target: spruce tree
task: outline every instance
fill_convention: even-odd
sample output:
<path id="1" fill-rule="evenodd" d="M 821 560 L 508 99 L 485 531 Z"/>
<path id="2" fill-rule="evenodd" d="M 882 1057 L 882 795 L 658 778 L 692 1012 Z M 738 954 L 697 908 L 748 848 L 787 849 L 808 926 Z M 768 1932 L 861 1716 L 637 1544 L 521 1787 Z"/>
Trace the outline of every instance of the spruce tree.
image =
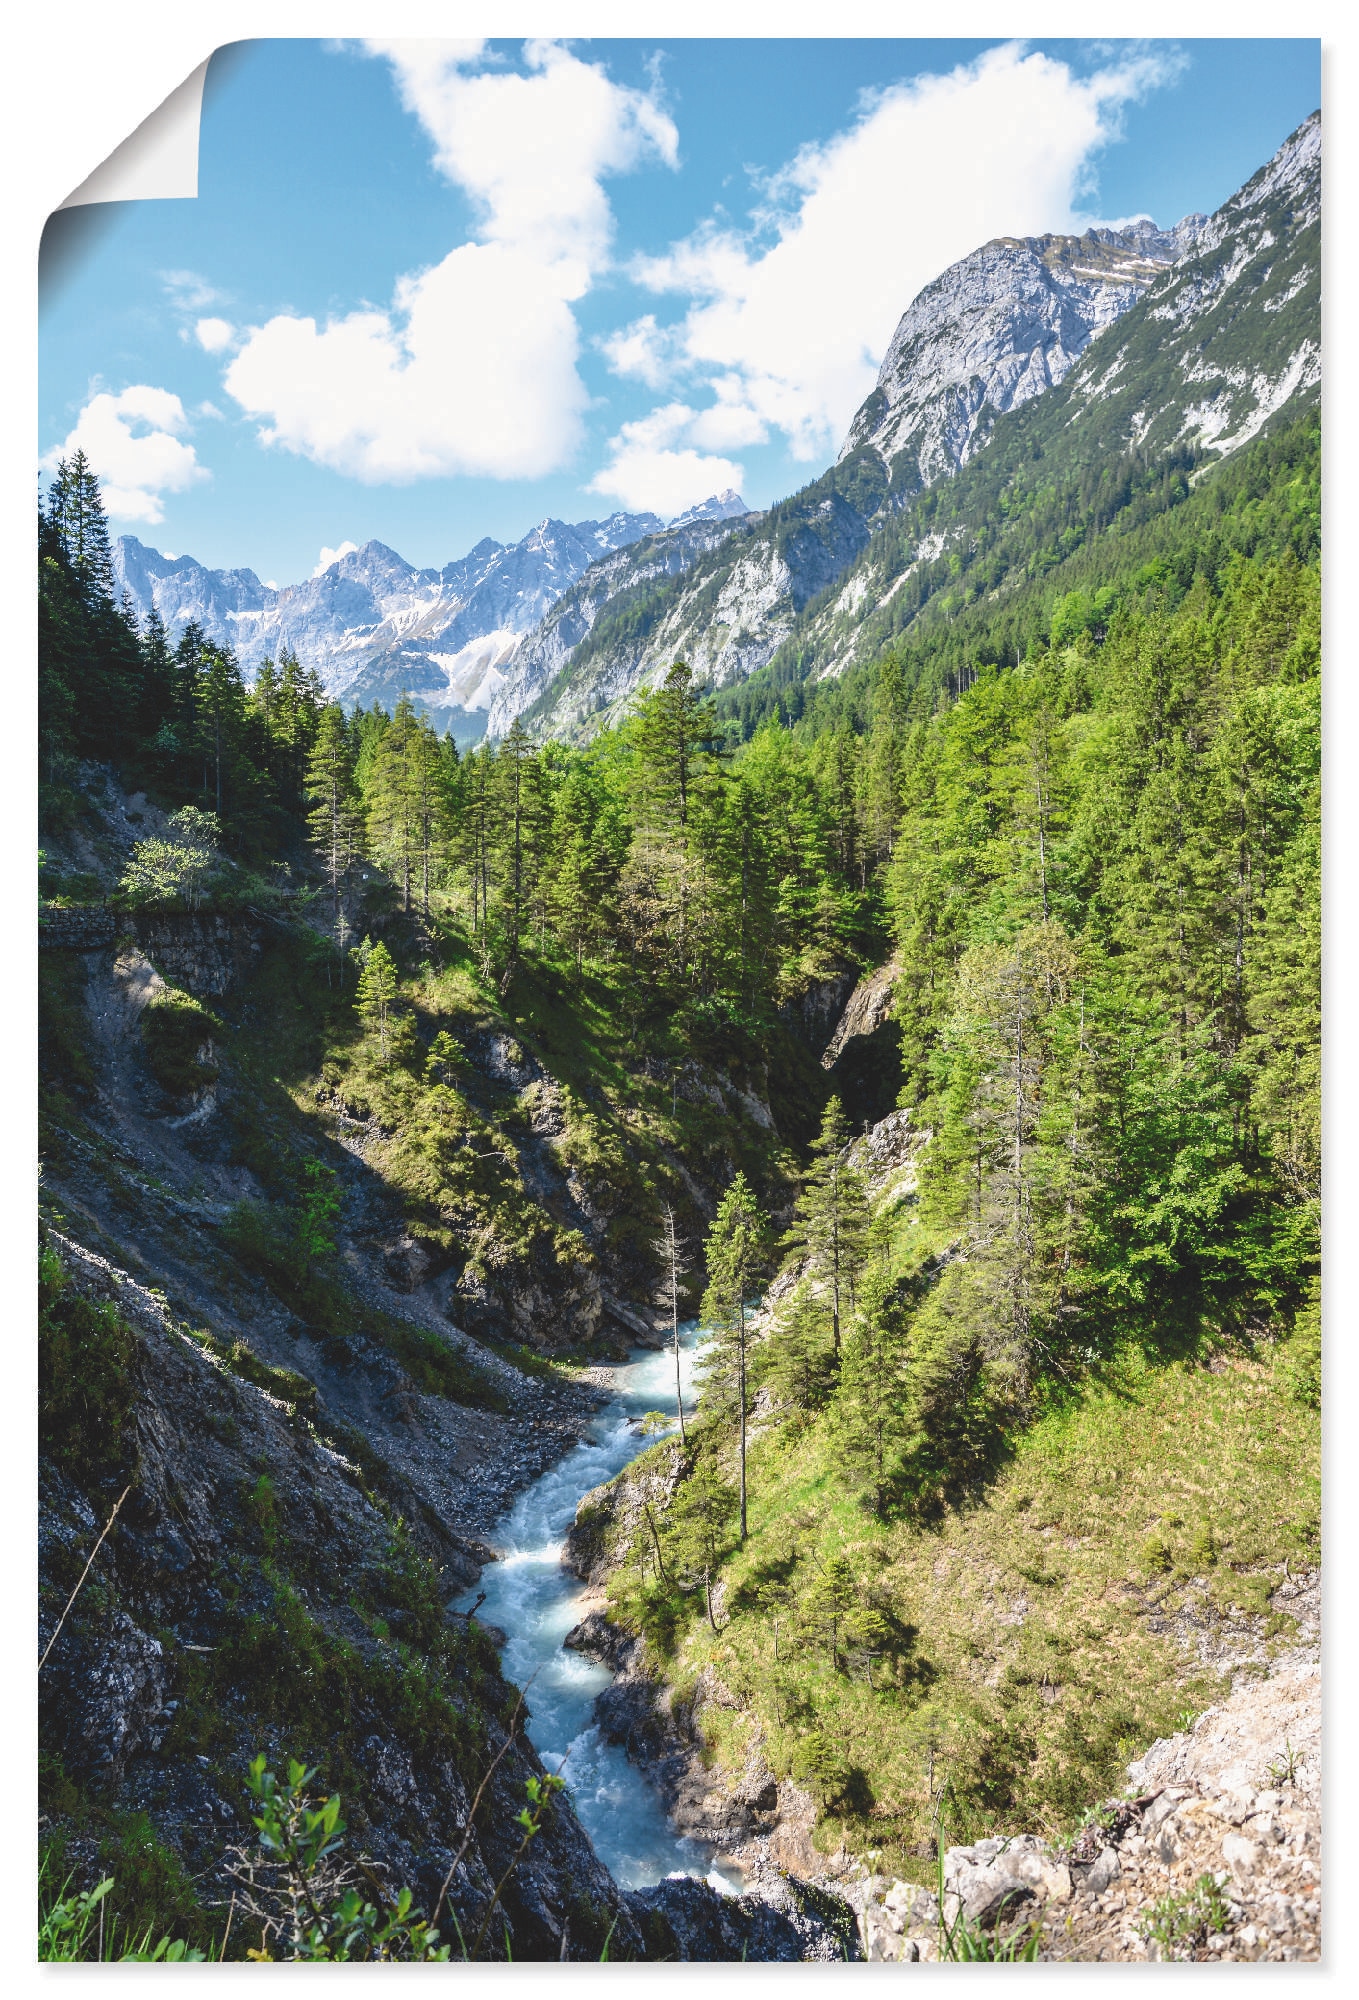
<path id="1" fill-rule="evenodd" d="M 764 1266 L 769 1240 L 769 1218 L 759 1209 L 744 1173 L 739 1173 L 722 1198 L 705 1246 L 709 1280 L 703 1301 L 702 1314 L 714 1333 L 713 1351 L 705 1366 L 705 1380 L 717 1393 L 713 1400 L 734 1416 L 738 1434 L 739 1476 L 739 1534 L 743 1543 L 747 1535 L 747 1487 L 746 1464 L 748 1398 L 748 1333 L 749 1299 Z"/>
<path id="2" fill-rule="evenodd" d="M 370 1029 L 377 1031 L 382 1062 L 388 1060 L 390 1022 L 398 991 L 398 978 L 395 964 L 386 946 L 380 940 L 375 946 L 366 941 L 357 954 L 362 967 L 355 995 L 356 1008 Z"/>
<path id="3" fill-rule="evenodd" d="M 843 1319 L 853 1300 L 857 1278 L 867 1256 L 870 1213 L 862 1176 L 845 1159 L 851 1135 L 839 1098 L 835 1094 L 829 1099 L 795 1207 L 793 1224 L 785 1238 L 786 1270 L 806 1265 L 813 1287 L 829 1304 L 833 1353 L 839 1355 Z"/>
<path id="4" fill-rule="evenodd" d="M 60 460 L 49 489 L 47 511 L 86 604 L 93 606 L 101 600 L 111 604 L 114 592 L 114 576 L 105 509 L 99 483 L 82 449 L 78 448 L 69 460 Z"/>
<path id="5" fill-rule="evenodd" d="M 333 925 L 337 946 L 341 946 L 342 892 L 348 872 L 361 849 L 361 821 L 354 775 L 354 753 L 342 708 L 337 702 L 324 709 L 308 766 L 307 797 L 311 808 L 307 823 L 312 846 L 319 857 L 331 891 Z"/>

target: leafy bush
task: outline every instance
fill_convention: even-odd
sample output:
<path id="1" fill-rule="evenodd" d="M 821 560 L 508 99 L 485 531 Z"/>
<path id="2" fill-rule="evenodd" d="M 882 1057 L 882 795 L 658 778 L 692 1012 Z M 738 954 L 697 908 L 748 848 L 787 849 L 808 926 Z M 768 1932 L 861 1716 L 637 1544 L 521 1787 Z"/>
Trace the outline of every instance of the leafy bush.
<path id="1" fill-rule="evenodd" d="M 44 1245 L 39 1258 L 39 1449 L 79 1481 L 101 1484 L 125 1467 L 124 1430 L 134 1395 L 131 1368 L 137 1341 L 112 1304 L 97 1304 L 75 1291 L 54 1249 Z"/>
<path id="2" fill-rule="evenodd" d="M 184 1098 L 216 1080 L 218 1069 L 211 1057 L 212 1036 L 223 1031 L 220 1020 L 187 993 L 168 987 L 145 1006 L 141 1019 L 141 1033 L 150 1069 L 161 1087 L 171 1096 Z"/>

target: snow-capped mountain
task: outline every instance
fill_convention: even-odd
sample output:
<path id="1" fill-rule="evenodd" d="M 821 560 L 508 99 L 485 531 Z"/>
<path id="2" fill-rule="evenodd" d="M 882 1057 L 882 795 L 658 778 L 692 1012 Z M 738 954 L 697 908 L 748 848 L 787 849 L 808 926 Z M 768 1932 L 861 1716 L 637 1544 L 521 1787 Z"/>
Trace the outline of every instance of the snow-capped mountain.
<path id="1" fill-rule="evenodd" d="M 166 557 L 130 535 L 118 538 L 112 550 L 116 583 L 143 620 L 155 606 L 174 640 L 193 619 L 214 643 L 232 645 L 248 679 L 263 659 L 290 647 L 345 704 L 393 701 L 406 689 L 430 712 L 461 723 L 460 735 L 478 735 L 500 681 L 500 668 L 522 634 L 536 626 L 558 598 L 595 560 L 664 526 L 656 515 L 618 513 L 605 520 L 570 524 L 548 519 L 512 546 L 486 538 L 465 556 L 441 569 L 417 569 L 379 541 L 346 551 L 310 580 L 279 588 L 264 583 L 250 570 L 211 570 L 189 556 Z M 721 509 L 731 496 L 705 504 Z"/>

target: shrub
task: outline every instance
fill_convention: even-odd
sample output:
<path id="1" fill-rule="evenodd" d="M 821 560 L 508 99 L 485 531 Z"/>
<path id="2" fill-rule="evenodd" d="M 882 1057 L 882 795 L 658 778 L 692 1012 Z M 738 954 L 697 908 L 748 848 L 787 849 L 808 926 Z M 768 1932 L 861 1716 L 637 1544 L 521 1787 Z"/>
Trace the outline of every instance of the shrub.
<path id="1" fill-rule="evenodd" d="M 40 1450 L 79 1481 L 98 1484 L 115 1476 L 125 1465 L 124 1429 L 134 1394 L 130 1368 L 136 1351 L 136 1338 L 111 1304 L 99 1304 L 74 1291 L 57 1254 L 44 1245 L 39 1260 L 39 1394 Z"/>
<path id="2" fill-rule="evenodd" d="M 145 1007 L 141 1021 L 141 1033 L 150 1069 L 157 1082 L 171 1097 L 189 1096 L 216 1080 L 218 1069 L 212 1058 L 212 1036 L 223 1031 L 221 1021 L 189 995 L 174 988 L 166 988 Z"/>

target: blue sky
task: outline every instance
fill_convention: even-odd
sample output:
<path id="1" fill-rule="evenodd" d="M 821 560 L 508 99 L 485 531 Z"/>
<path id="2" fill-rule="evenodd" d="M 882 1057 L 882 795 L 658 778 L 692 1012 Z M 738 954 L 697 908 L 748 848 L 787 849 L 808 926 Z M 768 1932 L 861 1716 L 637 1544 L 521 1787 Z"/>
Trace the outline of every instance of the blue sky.
<path id="1" fill-rule="evenodd" d="M 756 506 L 794 490 L 830 462 L 901 313 L 919 287 L 984 239 L 1150 213 L 1163 224 L 1222 202 L 1320 101 L 1320 48 L 1316 40 L 1000 43 L 860 40 L 375 44 L 286 41 L 243 43 L 213 59 L 204 100 L 198 200 L 127 203 L 101 212 L 80 260 L 44 309 L 40 450 L 83 444 L 104 481 L 114 528 L 218 567 L 246 566 L 281 584 L 312 573 L 323 551 L 376 536 L 419 564 L 444 564 L 487 534 L 511 541 L 548 513 L 579 520 L 626 506 L 668 515 L 732 483 Z"/>

